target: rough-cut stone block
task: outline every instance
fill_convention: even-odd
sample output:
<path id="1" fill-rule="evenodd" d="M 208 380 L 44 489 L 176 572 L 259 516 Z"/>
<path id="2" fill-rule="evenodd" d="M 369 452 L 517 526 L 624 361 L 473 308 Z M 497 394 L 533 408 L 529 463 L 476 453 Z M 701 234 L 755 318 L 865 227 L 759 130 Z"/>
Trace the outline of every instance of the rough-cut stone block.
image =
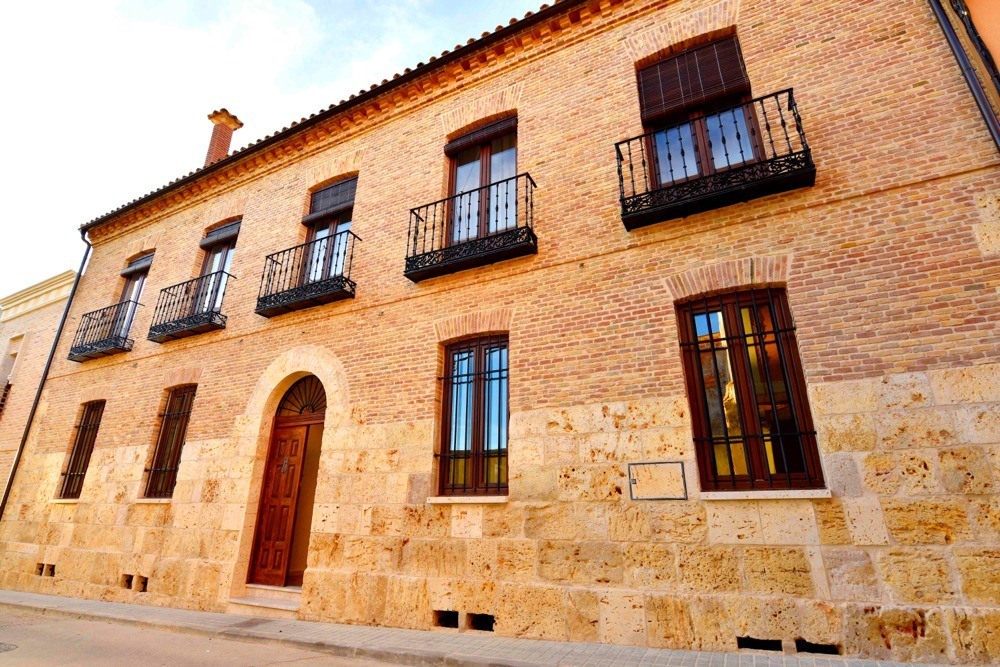
<path id="1" fill-rule="evenodd" d="M 825 545 L 832 544 L 851 544 L 851 538 L 843 505 L 840 499 L 836 498 L 812 500 L 813 512 L 816 519 L 820 543 Z"/>
<path id="2" fill-rule="evenodd" d="M 821 449 L 826 452 L 837 452 L 868 451 L 875 448 L 877 440 L 877 435 L 874 417 L 868 414 L 848 414 L 846 415 L 833 415 L 817 417 L 816 426 L 818 433 L 818 439 Z"/>
<path id="3" fill-rule="evenodd" d="M 737 591 L 741 584 L 739 558 L 732 547 L 701 547 L 679 546 L 677 559 L 679 582 L 686 590 L 693 592 L 709 591 L 714 592 Z"/>
<path id="4" fill-rule="evenodd" d="M 648 504 L 639 505 L 617 505 L 610 510 L 609 517 L 609 534 L 611 540 L 618 541 L 635 542 L 648 541 L 652 535 Z"/>
<path id="5" fill-rule="evenodd" d="M 570 641 L 583 642 L 596 642 L 600 640 L 600 617 L 599 602 L 600 598 L 597 592 L 583 589 L 571 589 L 568 594 L 567 623 Z"/>
<path id="6" fill-rule="evenodd" d="M 996 404 L 963 407 L 959 408 L 957 419 L 962 439 L 966 443 L 994 444 L 1000 442 L 1000 405 Z"/>
<path id="7" fill-rule="evenodd" d="M 688 597 L 669 594 L 648 594 L 645 599 L 647 634 L 649 645 L 662 648 L 704 650 L 736 650 L 736 641 L 726 609 L 720 598 L 713 596 Z"/>
<path id="8" fill-rule="evenodd" d="M 986 494 L 993 493 L 995 489 L 994 481 L 988 456 L 985 450 L 981 447 L 969 446 L 938 451 L 941 483 L 946 492 L 966 494 Z"/>
<path id="9" fill-rule="evenodd" d="M 822 556 L 827 572 L 832 598 L 836 600 L 878 602 L 880 598 L 878 580 L 869 555 L 863 551 L 851 549 L 823 549 Z"/>
<path id="10" fill-rule="evenodd" d="M 756 501 L 721 501 L 707 503 L 708 539 L 710 543 L 723 544 L 735 544 L 739 543 L 760 544 L 764 543 L 759 507 L 760 503 Z"/>
<path id="11" fill-rule="evenodd" d="M 1000 385 L 1000 363 L 991 363 L 981 365 L 932 371 L 928 373 L 931 386 L 938 404 L 964 404 L 994 402 L 998 400 L 997 389 Z"/>
<path id="12" fill-rule="evenodd" d="M 995 606 L 1000 605 L 1000 548 L 969 548 L 955 549 L 954 559 L 962 581 L 962 591 L 969 602 L 986 605 Z"/>
<path id="13" fill-rule="evenodd" d="M 498 598 L 499 602 L 496 615 L 496 631 L 504 635 L 540 639 L 565 641 L 569 634 L 566 616 L 566 591 L 561 588 L 536 586 L 521 584 L 505 584 L 499 590 Z"/>
<path id="14" fill-rule="evenodd" d="M 636 593 L 629 593 L 618 591 L 608 591 L 601 594 L 599 598 L 600 634 L 600 642 L 605 643 L 631 645 L 644 645 L 646 640 L 646 633 L 643 595 Z"/>
<path id="15" fill-rule="evenodd" d="M 870 412 L 876 409 L 877 401 L 877 388 L 876 381 L 866 379 L 862 380 L 821 383 L 817 383 L 810 386 L 811 401 L 810 405 L 819 415 L 842 414 L 850 414 Z"/>
<path id="16" fill-rule="evenodd" d="M 804 552 L 800 549 L 765 547 L 747 547 L 743 552 L 744 572 L 747 588 L 755 593 L 773 594 L 796 597 L 804 597 L 813 594 L 813 586 L 809 562 Z"/>
<path id="17" fill-rule="evenodd" d="M 502 539 L 497 541 L 497 557 L 495 568 L 497 578 L 502 580 L 517 581 L 531 581 L 537 578 L 536 569 L 537 559 L 537 544 L 536 540 L 516 539 Z"/>
<path id="18" fill-rule="evenodd" d="M 529 506 L 525 508 L 524 527 L 524 537 L 535 539 L 565 540 L 577 538 L 581 531 L 578 522 L 577 514 L 573 505 L 565 503 Z"/>
<path id="19" fill-rule="evenodd" d="M 952 608 L 945 612 L 951 635 L 951 641 L 956 661 L 960 663 L 980 665 L 993 665 L 1000 664 L 1000 634 L 997 630 L 1000 626 L 1000 609 Z"/>
<path id="20" fill-rule="evenodd" d="M 943 612 L 935 610 L 885 607 L 877 605 L 850 605 L 845 609 L 844 624 L 844 650 L 847 655 L 861 654 L 867 657 L 883 660 L 926 662 L 946 662 L 948 654 L 948 633 Z"/>
<path id="21" fill-rule="evenodd" d="M 925 408 L 891 412 L 879 412 L 876 417 L 879 447 L 886 449 L 935 448 L 951 446 L 958 442 L 958 428 L 956 424 L 954 411 L 949 408 Z"/>
<path id="22" fill-rule="evenodd" d="M 856 545 L 884 545 L 889 543 L 889 538 L 885 520 L 881 506 L 877 498 L 864 497 L 853 499 L 844 499 L 843 504 L 852 543 Z"/>
<path id="23" fill-rule="evenodd" d="M 891 498 L 883 501 L 885 521 L 890 535 L 900 544 L 911 545 L 934 544 L 949 544 L 968 541 L 971 536 L 966 500 L 959 498 L 932 500 L 912 500 Z"/>
<path id="24" fill-rule="evenodd" d="M 672 589 L 676 588 L 677 576 L 676 549 L 675 545 L 651 543 L 632 543 L 624 546 L 622 550 L 624 575 L 624 583 L 629 587 L 640 590 Z"/>
<path id="25" fill-rule="evenodd" d="M 783 500 L 781 501 L 763 501 L 759 503 L 763 540 L 765 544 L 781 544 L 814 545 L 819 544 L 819 537 L 811 502 L 807 500 Z"/>
<path id="26" fill-rule="evenodd" d="M 901 373 L 882 377 L 877 386 L 877 392 L 878 410 L 887 411 L 924 407 L 934 404 L 934 399 L 927 376 L 923 373 Z"/>
<path id="27" fill-rule="evenodd" d="M 864 483 L 867 489 L 879 495 L 894 495 L 899 489 L 900 485 L 896 454 L 892 452 L 879 451 L 868 454 L 862 460 Z"/>
<path id="28" fill-rule="evenodd" d="M 595 583 L 600 584 L 621 582 L 623 577 L 621 551 L 619 546 L 615 544 L 596 542 L 543 541 L 539 543 L 538 564 L 539 577 L 555 582 Z"/>
<path id="29" fill-rule="evenodd" d="M 795 601 L 786 597 L 772 598 L 762 598 L 746 596 L 726 596 L 724 604 L 732 625 L 732 631 L 735 636 L 747 636 L 763 639 L 782 639 L 799 635 L 799 612 Z"/>
<path id="30" fill-rule="evenodd" d="M 878 560 L 882 579 L 890 596 L 894 602 L 926 604 L 950 602 L 957 598 L 948 561 L 941 553 L 929 549 L 893 548 L 880 554 Z"/>
<path id="31" fill-rule="evenodd" d="M 650 516 L 652 539 L 658 541 L 689 544 L 704 542 L 707 536 L 707 519 L 705 507 L 702 503 L 690 502 L 666 502 L 650 505 Z"/>
<path id="32" fill-rule="evenodd" d="M 857 462 L 851 453 L 831 453 L 824 457 L 825 476 L 827 484 L 833 495 L 840 497 L 857 497 L 863 495 L 864 490 L 862 484 Z"/>
<path id="33" fill-rule="evenodd" d="M 386 599 L 383 622 L 388 625 L 394 627 L 418 629 L 427 629 L 431 627 L 433 620 L 433 610 L 427 590 L 426 580 L 417 578 L 389 577 L 387 583 L 385 595 Z"/>
<path id="34" fill-rule="evenodd" d="M 451 536 L 458 538 L 481 538 L 483 535 L 483 507 L 479 505 L 464 506 L 462 505 L 457 505 L 452 508 L 451 515 L 452 526 L 451 527 Z"/>

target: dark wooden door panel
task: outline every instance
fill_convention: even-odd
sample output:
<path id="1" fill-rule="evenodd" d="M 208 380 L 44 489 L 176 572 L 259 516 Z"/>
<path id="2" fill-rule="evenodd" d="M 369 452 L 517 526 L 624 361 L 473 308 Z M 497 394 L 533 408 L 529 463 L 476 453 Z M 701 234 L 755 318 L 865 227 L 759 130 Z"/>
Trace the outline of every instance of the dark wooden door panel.
<path id="1" fill-rule="evenodd" d="M 307 426 L 274 429 L 270 446 L 257 524 L 254 551 L 249 582 L 254 583 L 283 586 L 288 568 L 288 558 L 293 534 L 295 511 L 307 432 Z"/>

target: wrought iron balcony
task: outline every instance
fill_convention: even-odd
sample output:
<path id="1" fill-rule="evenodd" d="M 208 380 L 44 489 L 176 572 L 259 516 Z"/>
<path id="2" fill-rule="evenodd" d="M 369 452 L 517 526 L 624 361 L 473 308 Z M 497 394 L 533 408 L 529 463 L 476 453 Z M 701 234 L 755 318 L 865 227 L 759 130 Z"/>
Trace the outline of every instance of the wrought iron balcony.
<path id="1" fill-rule="evenodd" d="M 142 305 L 132 299 L 95 311 L 83 315 L 68 356 L 71 361 L 81 362 L 90 359 L 94 359 L 131 350 L 134 342 L 129 336 L 136 309 Z"/>
<path id="2" fill-rule="evenodd" d="M 350 279 L 355 241 L 361 241 L 352 231 L 343 231 L 334 235 L 319 239 L 267 256 L 256 308 L 258 314 L 267 317 L 354 297 L 356 284 Z"/>
<path id="3" fill-rule="evenodd" d="M 162 290 L 159 297 L 149 333 L 148 339 L 161 343 L 174 339 L 182 338 L 214 330 L 225 328 L 227 317 L 220 312 L 228 281 L 235 278 L 223 270 L 201 276 L 197 278 Z"/>
<path id="4" fill-rule="evenodd" d="M 623 223 L 628 230 L 776 193 L 814 184 L 816 171 L 792 91 L 788 89 L 676 125 L 617 143 L 616 148 Z"/>
<path id="5" fill-rule="evenodd" d="M 432 203 L 412 209 L 404 275 L 415 282 L 429 278 L 507 259 L 537 253 L 537 239 L 533 231 L 533 201 L 535 184 L 529 174 L 525 173 Z"/>

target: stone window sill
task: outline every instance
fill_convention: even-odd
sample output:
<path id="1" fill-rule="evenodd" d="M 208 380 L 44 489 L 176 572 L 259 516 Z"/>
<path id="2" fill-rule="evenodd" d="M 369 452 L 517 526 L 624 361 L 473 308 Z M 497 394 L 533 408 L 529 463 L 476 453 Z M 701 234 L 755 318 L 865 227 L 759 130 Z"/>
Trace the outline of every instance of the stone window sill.
<path id="1" fill-rule="evenodd" d="M 509 501 L 507 496 L 435 496 L 427 498 L 427 504 L 505 504 Z"/>
<path id="2" fill-rule="evenodd" d="M 721 501 L 730 500 L 734 501 L 759 500 L 811 499 L 832 498 L 830 489 L 812 489 L 808 490 L 774 490 L 752 491 L 718 492 L 702 492 L 699 500 L 712 501 Z"/>
<path id="3" fill-rule="evenodd" d="M 168 504 L 172 502 L 172 498 L 139 498 L 134 501 L 134 504 Z"/>
<path id="4" fill-rule="evenodd" d="M 49 500 L 49 504 L 78 504 L 81 500 L 77 498 L 55 498 Z"/>

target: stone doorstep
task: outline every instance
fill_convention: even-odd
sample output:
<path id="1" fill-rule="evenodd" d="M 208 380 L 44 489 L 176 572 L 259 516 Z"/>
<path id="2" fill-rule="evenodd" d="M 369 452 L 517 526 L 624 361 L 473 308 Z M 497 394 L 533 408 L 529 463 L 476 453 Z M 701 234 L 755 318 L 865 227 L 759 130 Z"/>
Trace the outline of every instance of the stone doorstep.
<path id="1" fill-rule="evenodd" d="M 649 667 L 664 665 L 691 667 L 708 664 L 724 664 L 728 667 L 749 667 L 766 664 L 794 667 L 950 667 L 925 663 L 904 663 L 822 656 L 761 655 L 757 652 L 720 653 L 533 640 L 464 634 L 433 633 L 438 648 L 430 649 L 414 646 L 415 637 L 432 633 L 413 630 L 272 619 L 144 605 L 87 600 L 49 595 L 0 590 L 0 607 L 79 619 L 97 619 L 165 630 L 264 643 L 279 643 L 339 656 L 364 658 L 403 665 L 451 667 L 571 667 L 584 664 L 594 667 L 615 667 L 622 665 Z M 642 652 L 638 661 L 627 659 L 628 652 Z M 491 655 L 476 654 L 476 645 L 480 642 L 482 651 L 490 651 Z M 450 638 L 463 638 L 449 648 Z"/>

